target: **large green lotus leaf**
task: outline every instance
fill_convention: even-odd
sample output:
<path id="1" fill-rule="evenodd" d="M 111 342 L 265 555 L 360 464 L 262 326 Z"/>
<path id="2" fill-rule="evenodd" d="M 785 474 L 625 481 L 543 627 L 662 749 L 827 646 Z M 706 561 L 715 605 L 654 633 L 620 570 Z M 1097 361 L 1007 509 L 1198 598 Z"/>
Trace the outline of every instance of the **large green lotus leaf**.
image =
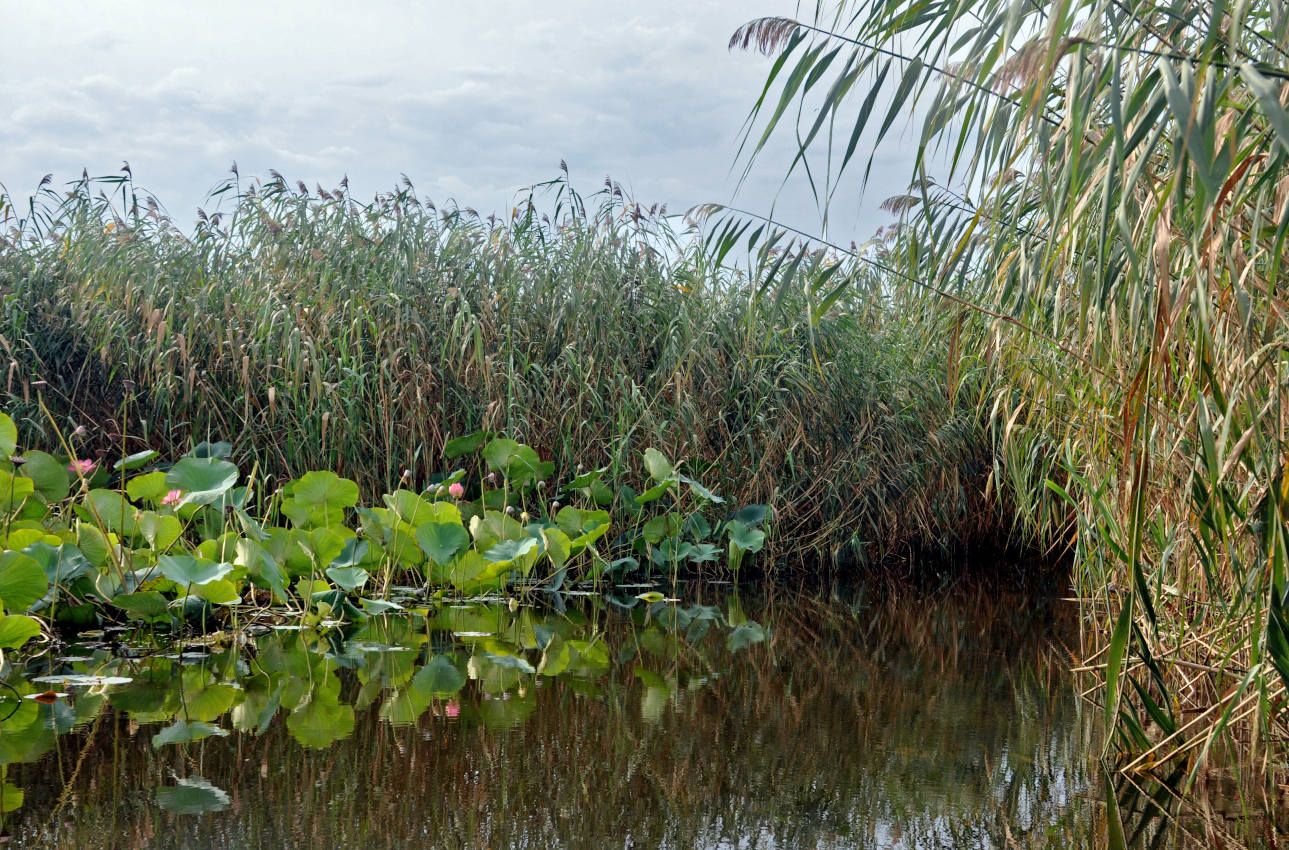
<path id="1" fill-rule="evenodd" d="M 91 572 L 92 566 L 75 545 L 66 542 L 56 546 L 41 540 L 21 548 L 22 552 L 37 561 L 44 571 L 50 586 L 66 585 Z M 11 535 L 10 548 L 17 548 Z"/>
<path id="2" fill-rule="evenodd" d="M 412 688 L 427 696 L 449 696 L 458 693 L 465 685 L 467 678 L 465 672 L 459 669 L 448 655 L 436 655 L 416 673 L 412 680 Z"/>
<path id="3" fill-rule="evenodd" d="M 138 511 L 122 492 L 100 489 L 89 491 L 86 498 L 91 512 L 90 516 L 97 522 L 101 522 L 106 530 L 122 535 L 134 536 L 137 532 L 136 518 Z"/>
<path id="4" fill-rule="evenodd" d="M 150 449 L 146 449 L 127 456 L 119 460 L 113 464 L 113 470 L 128 471 L 140 468 L 156 459 L 161 455 L 156 450 Z"/>
<path id="5" fill-rule="evenodd" d="M 479 551 L 486 551 L 502 540 L 522 540 L 529 536 L 527 530 L 516 520 L 504 513 L 496 511 L 485 511 L 482 516 L 471 518 L 470 530 Z"/>
<path id="6" fill-rule="evenodd" d="M 515 484 L 520 484 L 541 479 L 553 473 L 553 464 L 542 463 L 536 452 L 530 447 L 505 438 L 493 439 L 484 449 L 483 457 L 489 468 L 494 471 L 502 473 Z"/>
<path id="7" fill-rule="evenodd" d="M 545 545 L 545 551 L 555 569 L 561 569 L 571 555 L 571 541 L 565 532 L 558 528 L 554 527 L 541 530 Z"/>
<path id="8" fill-rule="evenodd" d="M 556 525 L 574 540 L 599 528 L 607 529 L 610 516 L 606 510 L 584 510 L 569 506 L 565 506 L 556 515 Z"/>
<path id="9" fill-rule="evenodd" d="M 151 620 L 165 616 L 168 612 L 168 601 L 160 592 L 150 590 L 118 595 L 111 600 L 111 604 L 125 611 L 132 618 Z"/>
<path id="10" fill-rule="evenodd" d="M 440 515 L 443 509 L 447 509 L 459 515 L 454 505 L 447 502 L 434 502 L 405 489 L 400 489 L 384 497 L 386 503 L 396 516 L 412 529 L 428 521 L 445 521 Z"/>
<path id="11" fill-rule="evenodd" d="M 484 552 L 484 559 L 496 563 L 508 563 L 518 559 L 537 548 L 539 541 L 535 538 L 530 536 L 520 540 L 502 540 L 491 547 Z"/>
<path id="12" fill-rule="evenodd" d="M 232 445 L 225 441 L 203 441 L 195 446 L 187 453 L 186 457 L 203 459 L 210 458 L 230 458 L 232 454 Z"/>
<path id="13" fill-rule="evenodd" d="M 166 484 L 171 489 L 177 489 L 183 492 L 179 505 L 212 505 L 236 485 L 239 475 L 236 464 L 217 458 L 202 458 L 184 457 L 166 473 Z"/>
<path id="14" fill-rule="evenodd" d="M 14 649 L 19 648 L 32 638 L 39 636 L 41 632 L 40 623 L 34 618 L 22 615 L 0 616 L 0 649 Z"/>
<path id="15" fill-rule="evenodd" d="M 674 466 L 662 453 L 653 448 L 646 448 L 643 457 L 645 465 L 651 477 L 657 484 L 673 477 L 675 471 Z"/>
<path id="16" fill-rule="evenodd" d="M 11 417 L 4 413 L 0 413 L 0 456 L 6 458 L 15 452 L 17 444 L 18 434 L 16 426 Z"/>
<path id="17" fill-rule="evenodd" d="M 477 451 L 493 435 L 484 429 L 476 432 L 449 440 L 444 447 L 444 455 L 448 460 Z"/>
<path id="18" fill-rule="evenodd" d="M 650 543 L 657 544 L 664 539 L 675 537 L 680 534 L 683 522 L 679 514 L 670 512 L 661 516 L 655 517 L 646 522 L 642 530 L 642 537 Z"/>
<path id="19" fill-rule="evenodd" d="M 265 549 L 276 562 L 283 565 L 288 574 L 294 577 L 310 573 L 314 567 L 309 551 L 303 544 L 306 533 L 299 530 L 276 527 L 269 529 L 269 538 L 261 543 Z"/>
<path id="20" fill-rule="evenodd" d="M 442 565 L 431 562 L 428 566 L 427 575 L 430 582 L 437 585 L 449 585 L 460 590 L 474 587 L 476 582 L 489 565 L 477 551 L 471 549 L 465 551 L 448 564 Z"/>
<path id="21" fill-rule="evenodd" d="M 240 596 L 235 586 L 230 580 L 220 578 L 193 587 L 193 594 L 214 604 L 221 605 L 237 604 L 242 601 Z"/>
<path id="22" fill-rule="evenodd" d="M 769 506 L 762 504 L 750 504 L 738 510 L 731 518 L 750 527 L 755 527 L 764 521 L 769 513 Z"/>
<path id="23" fill-rule="evenodd" d="M 106 563 L 111 551 L 110 545 L 106 537 L 96 526 L 78 519 L 76 527 L 76 546 L 91 564 L 96 567 L 101 567 Z"/>
<path id="24" fill-rule="evenodd" d="M 18 612 L 25 611 L 34 603 L 44 597 L 49 586 L 45 572 L 38 562 L 26 554 L 10 550 L 0 554 L 0 601 L 5 611 Z"/>
<path id="25" fill-rule="evenodd" d="M 145 501 L 159 503 L 171 488 L 167 483 L 167 476 L 165 472 L 156 471 L 131 478 L 126 486 L 127 493 L 131 499 L 138 502 Z"/>
<path id="26" fill-rule="evenodd" d="M 308 472 L 294 483 L 293 497 L 299 504 L 311 507 L 321 507 L 330 509 L 352 507 L 356 505 L 359 493 L 358 485 L 350 480 L 342 478 L 330 471 Z"/>
<path id="27" fill-rule="evenodd" d="M 368 580 L 370 575 L 363 567 L 345 567 L 331 566 L 326 571 L 327 576 L 339 587 L 348 592 L 352 592 L 362 587 Z"/>
<path id="28" fill-rule="evenodd" d="M 66 463 L 60 461 L 48 453 L 37 451 L 30 451 L 23 455 L 24 462 L 18 471 L 20 475 L 31 479 L 36 491 L 46 503 L 60 502 L 70 494 L 70 478 Z"/>
<path id="29" fill-rule="evenodd" d="M 22 505 L 25 501 L 35 493 L 35 483 L 29 478 L 12 476 L 9 472 L 0 469 L 0 509 L 7 513 Z"/>
<path id="30" fill-rule="evenodd" d="M 141 511 L 137 519 L 137 530 L 156 551 L 164 551 L 170 548 L 182 535 L 183 525 L 179 518 L 171 514 L 161 515 L 151 511 Z"/>
<path id="31" fill-rule="evenodd" d="M 226 730 L 207 722 L 179 720 L 172 725 L 163 729 L 154 735 L 152 739 L 152 746 L 157 749 L 169 744 L 180 743 L 188 743 L 215 736 L 223 737 L 229 734 Z"/>
<path id="32" fill-rule="evenodd" d="M 182 587 L 204 584 L 221 579 L 233 570 L 234 565 L 226 562 L 216 562 L 189 556 L 179 556 L 161 555 L 157 562 L 164 576 Z"/>
<path id="33" fill-rule="evenodd" d="M 226 792 L 216 787 L 203 778 L 195 776 L 177 780 L 178 785 L 158 787 L 156 791 L 156 801 L 162 809 L 175 814 L 198 814 L 222 811 L 229 807 L 230 799 Z"/>
<path id="34" fill-rule="evenodd" d="M 330 564 L 342 555 L 349 540 L 353 539 L 355 535 L 353 531 L 343 526 L 313 528 L 300 534 L 299 540 L 302 547 L 312 555 L 318 565 Z"/>
<path id="35" fill-rule="evenodd" d="M 464 527 L 459 523 L 430 521 L 416 527 L 415 538 L 418 545 L 434 564 L 447 564 L 462 550 L 470 544 L 470 538 Z"/>
<path id="36" fill-rule="evenodd" d="M 24 792 L 12 783 L 5 781 L 0 786 L 0 812 L 7 814 L 16 811 L 22 807 L 24 800 Z"/>
<path id="37" fill-rule="evenodd" d="M 236 544 L 235 564 L 247 569 L 249 576 L 270 589 L 279 602 L 283 602 L 287 600 L 286 583 L 287 577 L 280 564 L 258 543 L 249 539 L 239 539 Z"/>

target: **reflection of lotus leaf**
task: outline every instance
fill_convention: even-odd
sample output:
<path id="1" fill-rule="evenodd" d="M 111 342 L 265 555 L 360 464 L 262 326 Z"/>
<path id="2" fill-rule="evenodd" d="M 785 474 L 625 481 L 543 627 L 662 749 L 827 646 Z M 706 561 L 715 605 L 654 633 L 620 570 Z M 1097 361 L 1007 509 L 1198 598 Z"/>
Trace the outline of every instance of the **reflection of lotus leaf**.
<path id="1" fill-rule="evenodd" d="M 204 722 L 188 722 L 181 720 L 155 734 L 152 741 L 153 748 L 159 748 L 168 744 L 177 743 L 188 743 L 214 736 L 224 736 L 229 733 L 220 727 Z"/>
<path id="2" fill-rule="evenodd" d="M 60 675 L 50 675 L 34 678 L 32 682 L 61 684 L 72 687 L 87 687 L 125 684 L 134 680 L 130 677 L 106 676 L 79 674 L 64 674 Z"/>
<path id="3" fill-rule="evenodd" d="M 176 786 L 164 786 L 156 788 L 156 800 L 164 810 L 177 814 L 197 814 L 222 811 L 229 807 L 230 801 L 227 794 L 200 776 L 192 776 L 177 780 Z"/>

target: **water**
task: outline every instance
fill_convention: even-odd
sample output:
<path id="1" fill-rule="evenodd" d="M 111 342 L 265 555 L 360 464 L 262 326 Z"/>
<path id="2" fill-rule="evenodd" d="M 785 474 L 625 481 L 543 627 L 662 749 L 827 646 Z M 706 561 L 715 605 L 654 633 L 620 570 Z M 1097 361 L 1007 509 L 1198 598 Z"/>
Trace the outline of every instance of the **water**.
<path id="1" fill-rule="evenodd" d="M 24 796 L 4 824 L 11 846 L 75 848 L 550 847 L 799 848 L 1081 846 L 1097 834 L 1092 722 L 1067 671 L 1070 612 L 1062 604 L 974 593 L 953 597 L 741 598 L 725 588 L 694 588 L 678 603 L 572 596 L 553 606 L 446 605 L 412 617 L 374 619 L 358 630 L 271 629 L 239 646 L 236 640 L 140 658 L 118 657 L 147 652 L 144 636 L 113 632 L 9 681 L 26 693 L 52 687 L 70 694 L 47 705 L 27 698 L 0 727 L 0 759 L 6 766 L 5 809 Z M 94 685 L 29 682 L 41 672 L 129 677 L 128 683 Z"/>

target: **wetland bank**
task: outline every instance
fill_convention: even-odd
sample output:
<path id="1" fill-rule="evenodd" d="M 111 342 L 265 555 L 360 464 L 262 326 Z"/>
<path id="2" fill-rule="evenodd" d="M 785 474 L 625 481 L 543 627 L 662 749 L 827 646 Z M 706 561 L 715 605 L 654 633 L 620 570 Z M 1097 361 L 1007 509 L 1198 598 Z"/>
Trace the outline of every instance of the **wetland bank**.
<path id="1" fill-rule="evenodd" d="M 498 217 L 428 200 L 407 180 L 377 197 L 231 172 L 191 230 L 179 228 L 129 174 L 39 187 L 29 204 L 0 196 L 0 347 L 6 360 L 0 436 L 0 642 L 5 830 L 23 845 L 274 846 L 333 838 L 380 845 L 623 846 L 1274 846 L 1283 842 L 1289 660 L 1284 263 L 1289 220 L 1286 10 L 1268 0 L 1228 8 L 1137 3 L 868 2 L 748 22 L 730 44 L 772 57 L 745 127 L 739 166 L 765 156 L 767 138 L 795 133 L 801 152 L 784 171 L 806 171 L 822 205 L 907 112 L 918 120 L 918 163 L 908 191 L 884 204 L 895 221 L 862 248 L 787 229 L 756 213 L 708 204 L 681 218 L 631 199 L 615 181 L 583 194 L 565 170 Z M 1055 560 L 1064 565 L 1055 588 L 1017 594 Z M 931 587 L 964 562 L 983 580 Z M 843 579 L 867 590 L 790 592 L 805 576 L 817 590 Z"/>

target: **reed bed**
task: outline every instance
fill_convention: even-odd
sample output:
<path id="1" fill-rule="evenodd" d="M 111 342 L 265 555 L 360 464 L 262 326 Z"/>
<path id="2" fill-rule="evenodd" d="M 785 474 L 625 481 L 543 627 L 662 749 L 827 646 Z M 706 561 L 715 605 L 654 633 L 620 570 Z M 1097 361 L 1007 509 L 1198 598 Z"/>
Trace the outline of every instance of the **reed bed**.
<path id="1" fill-rule="evenodd" d="M 769 503 L 779 558 L 848 564 L 905 558 L 926 548 L 944 554 L 997 533 L 999 513 L 981 495 L 990 463 L 982 416 L 948 392 L 943 345 L 901 317 L 897 305 L 825 251 L 781 245 L 734 263 L 676 225 L 676 218 L 632 202 L 614 185 L 583 199 L 564 178 L 536 187 L 504 220 L 432 205 L 408 184 L 361 204 L 342 185 L 333 190 L 293 187 L 276 174 L 265 183 L 234 177 L 217 192 L 225 212 L 202 213 L 194 231 L 183 233 L 129 179 L 81 180 L 61 194 L 46 186 L 21 218 L 11 207 L 0 256 L 6 403 L 33 446 L 80 427 L 107 458 L 148 446 L 166 453 L 203 439 L 231 440 L 243 465 L 280 478 L 325 468 L 357 480 L 367 493 L 383 492 L 400 480 L 424 481 L 442 467 L 445 441 L 483 428 L 526 442 L 561 469 L 610 467 L 609 478 L 635 470 L 645 446 L 680 460 L 731 504 Z M 809 312 L 813 291 L 841 280 L 852 275 L 824 311 Z"/>
<path id="2" fill-rule="evenodd" d="M 811 116 L 799 128 L 803 159 L 836 128 L 828 189 L 840 170 L 863 168 L 855 140 L 881 140 L 905 111 L 922 110 L 921 150 L 910 191 L 887 202 L 898 219 L 877 246 L 854 261 L 880 268 L 890 289 L 917 292 L 933 308 L 958 315 L 950 370 L 988 373 L 977 403 L 990 420 L 997 483 L 1033 537 L 1076 553 L 1075 584 L 1087 622 L 1084 669 L 1095 678 L 1118 768 L 1129 776 L 1180 771 L 1186 785 L 1227 770 L 1275 794 L 1286 782 L 1289 603 L 1289 492 L 1285 479 L 1289 332 L 1283 286 L 1289 218 L 1289 9 L 1274 0 L 1228 5 L 1088 0 L 1070 3 L 957 0 L 931 6 L 899 0 L 821 4 L 811 20 L 761 19 L 739 30 L 730 46 L 760 49 L 778 58 L 749 121 L 747 152 L 794 115 Z M 883 83 L 896 93 L 889 104 L 875 98 Z"/>

